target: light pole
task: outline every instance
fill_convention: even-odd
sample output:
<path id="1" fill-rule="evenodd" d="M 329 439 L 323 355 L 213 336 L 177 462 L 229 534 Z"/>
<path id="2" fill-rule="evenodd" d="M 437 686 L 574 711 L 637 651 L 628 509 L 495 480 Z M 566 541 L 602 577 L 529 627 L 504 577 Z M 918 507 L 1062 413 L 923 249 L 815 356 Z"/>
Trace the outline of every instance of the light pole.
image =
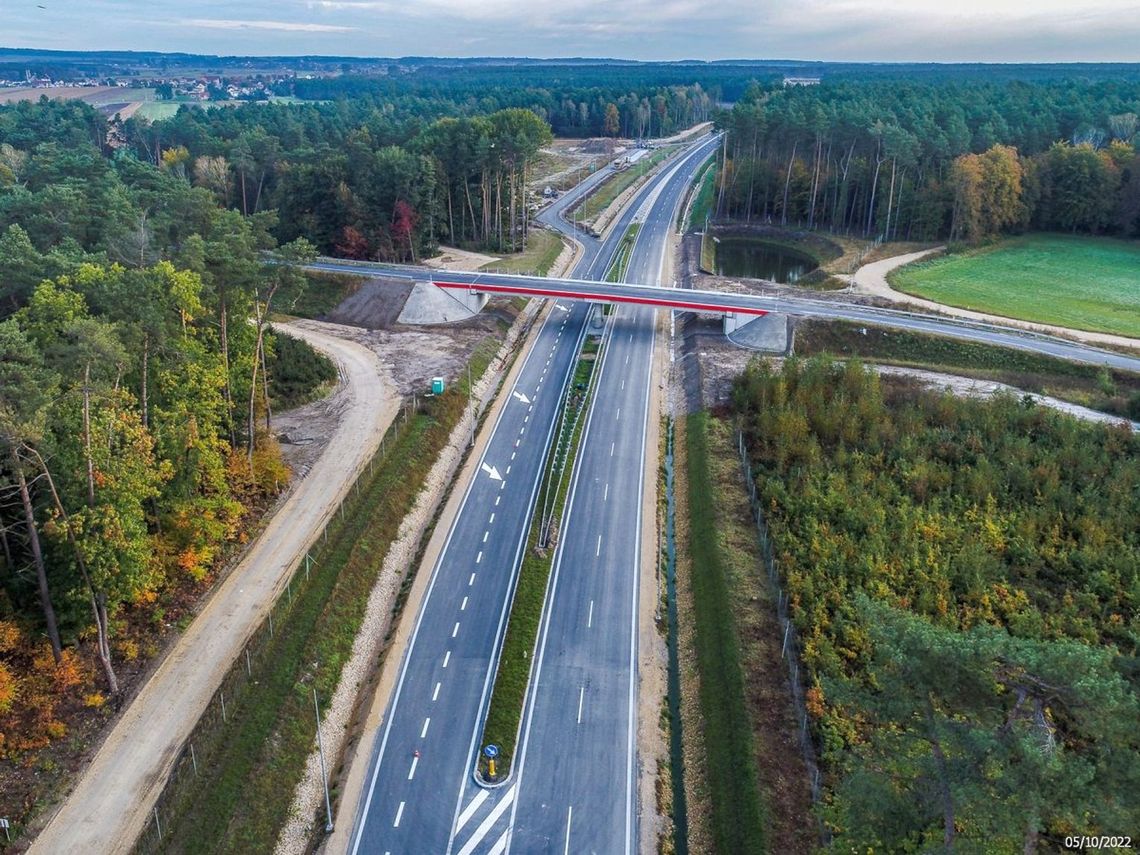
<path id="1" fill-rule="evenodd" d="M 326 810 L 326 818 L 325 833 L 331 833 L 334 828 L 332 817 L 331 804 L 327 773 L 323 748 L 323 741 L 320 726 L 320 718 L 317 691 L 314 686 L 313 692 L 316 721 L 317 737 Z"/>

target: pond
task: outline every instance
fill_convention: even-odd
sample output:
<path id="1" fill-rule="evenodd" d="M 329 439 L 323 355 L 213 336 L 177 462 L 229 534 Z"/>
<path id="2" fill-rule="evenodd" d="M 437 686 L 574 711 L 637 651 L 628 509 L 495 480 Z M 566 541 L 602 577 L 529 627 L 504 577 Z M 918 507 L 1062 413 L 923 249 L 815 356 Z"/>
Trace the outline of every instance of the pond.
<path id="1" fill-rule="evenodd" d="M 774 243 L 750 238 L 717 238 L 715 260 L 717 275 L 771 280 L 783 284 L 793 284 L 819 266 L 811 256 Z"/>

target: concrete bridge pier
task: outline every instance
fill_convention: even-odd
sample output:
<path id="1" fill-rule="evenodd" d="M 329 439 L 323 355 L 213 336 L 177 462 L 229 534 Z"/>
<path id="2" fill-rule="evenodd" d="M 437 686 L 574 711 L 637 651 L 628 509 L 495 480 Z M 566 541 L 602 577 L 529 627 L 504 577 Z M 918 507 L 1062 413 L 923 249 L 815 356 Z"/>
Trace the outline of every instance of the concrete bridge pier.
<path id="1" fill-rule="evenodd" d="M 769 353 L 784 353 L 788 352 L 792 336 L 788 315 L 771 313 L 762 316 L 740 313 L 727 313 L 724 318 L 724 331 L 727 338 L 738 346 Z"/>

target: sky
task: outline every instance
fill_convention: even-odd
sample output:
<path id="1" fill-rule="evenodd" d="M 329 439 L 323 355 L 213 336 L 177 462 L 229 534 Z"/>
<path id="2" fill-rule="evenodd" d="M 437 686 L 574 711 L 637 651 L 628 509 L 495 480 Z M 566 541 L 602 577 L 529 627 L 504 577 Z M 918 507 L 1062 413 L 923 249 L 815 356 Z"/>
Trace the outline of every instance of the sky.
<path id="1" fill-rule="evenodd" d="M 0 0 L 0 46 L 69 50 L 149 50 L 234 55 L 457 56 L 606 57 L 648 60 L 747 58 L 845 61 L 1140 62 L 1140 0 L 558 0 L 242 0 Z"/>

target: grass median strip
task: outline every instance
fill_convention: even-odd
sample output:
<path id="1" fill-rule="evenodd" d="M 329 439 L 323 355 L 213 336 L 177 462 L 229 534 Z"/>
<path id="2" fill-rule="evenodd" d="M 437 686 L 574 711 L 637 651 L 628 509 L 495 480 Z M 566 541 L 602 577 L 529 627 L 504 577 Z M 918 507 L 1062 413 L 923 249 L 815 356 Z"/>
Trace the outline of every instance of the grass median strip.
<path id="1" fill-rule="evenodd" d="M 326 543 L 316 554 L 308 580 L 295 584 L 274 609 L 275 629 L 250 646 L 258 649 L 248 665 L 250 678 L 231 699 L 227 719 L 212 727 L 199 726 L 192 738 L 198 775 L 167 791 L 170 814 L 160 850 L 168 852 L 227 852 L 272 851 L 314 741 L 312 690 L 324 699 L 332 695 L 351 652 L 377 574 L 406 514 L 411 510 L 427 476 L 467 406 L 465 385 L 458 383 L 442 395 L 422 400 L 419 410 L 393 428 L 354 492 L 328 526 Z M 490 336 L 476 348 L 471 360 L 473 376 L 481 376 L 500 344 Z"/>
<path id="2" fill-rule="evenodd" d="M 599 215 L 603 211 L 624 191 L 653 170 L 673 153 L 674 149 L 670 147 L 658 149 L 644 156 L 625 170 L 615 173 L 603 182 L 581 202 L 577 210 L 578 219 L 588 221 Z"/>
<path id="3" fill-rule="evenodd" d="M 523 558 L 480 746 L 495 745 L 499 748 L 494 777 L 490 775 L 488 759 L 480 753 L 480 773 L 486 781 L 501 781 L 510 774 L 547 587 L 574 462 L 584 428 L 601 349 L 588 336 L 583 345 L 565 402 L 561 426 L 549 454 Z"/>

